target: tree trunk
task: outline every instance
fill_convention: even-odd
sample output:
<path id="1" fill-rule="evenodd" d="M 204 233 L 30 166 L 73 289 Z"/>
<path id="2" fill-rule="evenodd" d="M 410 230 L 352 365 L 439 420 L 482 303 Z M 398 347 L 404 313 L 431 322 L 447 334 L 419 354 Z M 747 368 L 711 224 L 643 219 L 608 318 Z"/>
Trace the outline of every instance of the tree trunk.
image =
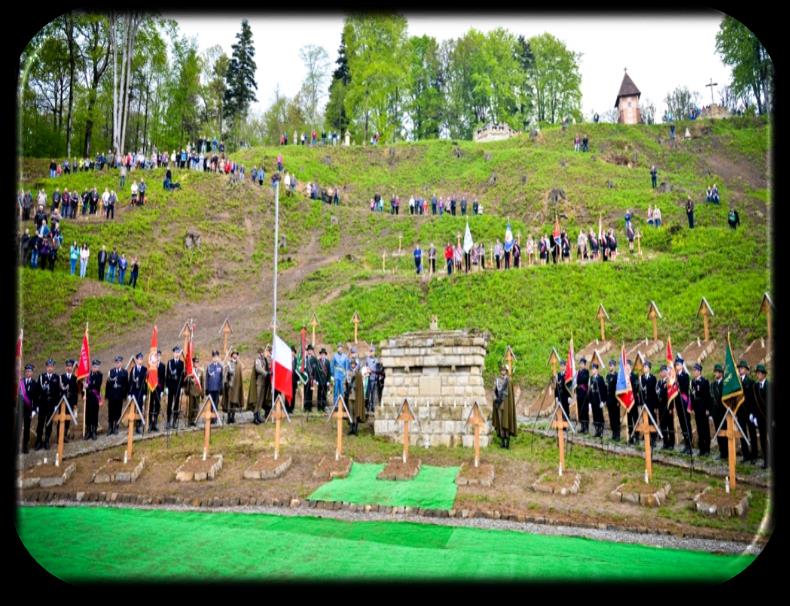
<path id="1" fill-rule="evenodd" d="M 67 13 L 65 17 L 66 23 L 66 34 L 68 43 L 69 55 L 69 84 L 68 107 L 66 131 L 66 153 L 67 157 L 71 157 L 71 143 L 73 111 L 74 83 L 75 61 L 75 55 L 74 48 L 75 46 L 73 17 L 71 13 Z"/>
<path id="2" fill-rule="evenodd" d="M 87 115 L 85 133 L 85 137 L 84 152 L 86 157 L 90 157 L 91 149 L 91 144 L 93 124 L 94 124 L 92 117 L 94 108 L 96 103 L 96 90 L 92 88 L 89 93 L 87 111 Z"/>

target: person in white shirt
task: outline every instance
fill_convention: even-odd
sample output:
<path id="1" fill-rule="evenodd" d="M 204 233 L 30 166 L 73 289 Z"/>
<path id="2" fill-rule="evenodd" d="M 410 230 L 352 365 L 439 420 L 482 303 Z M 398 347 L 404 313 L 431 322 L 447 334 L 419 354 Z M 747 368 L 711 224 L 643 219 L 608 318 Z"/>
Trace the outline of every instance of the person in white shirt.
<path id="1" fill-rule="evenodd" d="M 80 252 L 80 277 L 84 278 L 86 274 L 88 261 L 90 253 L 89 248 L 87 244 L 83 244 L 83 246 Z"/>

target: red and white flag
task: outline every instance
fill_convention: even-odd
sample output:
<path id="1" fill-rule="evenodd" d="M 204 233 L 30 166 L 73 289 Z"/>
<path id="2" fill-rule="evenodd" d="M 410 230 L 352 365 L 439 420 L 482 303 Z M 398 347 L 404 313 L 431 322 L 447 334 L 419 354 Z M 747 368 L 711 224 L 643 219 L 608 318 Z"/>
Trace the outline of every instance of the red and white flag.
<path id="1" fill-rule="evenodd" d="M 187 343 L 187 348 L 185 353 L 186 361 L 185 369 L 186 371 L 186 375 L 192 377 L 197 385 L 198 391 L 202 391 L 202 386 L 201 386 L 199 377 L 194 367 L 193 360 L 194 355 L 193 352 L 192 338 L 191 337 Z"/>
<path id="2" fill-rule="evenodd" d="M 576 386 L 576 374 L 575 357 L 573 345 L 573 340 L 571 337 L 564 379 L 566 389 L 572 394 Z"/>
<path id="3" fill-rule="evenodd" d="M 290 347 L 281 339 L 275 335 L 274 338 L 273 355 L 274 373 L 274 388 L 285 396 L 287 402 L 290 403 L 292 399 L 292 353 Z"/>
<path id="4" fill-rule="evenodd" d="M 158 363 L 157 359 L 158 343 L 158 332 L 156 324 L 153 329 L 149 354 L 148 359 L 148 368 L 146 376 L 146 380 L 149 390 L 152 391 L 157 388 L 158 382 Z"/>
<path id="5" fill-rule="evenodd" d="M 84 335 L 81 348 L 76 376 L 78 380 L 84 379 L 86 377 L 90 374 L 91 364 L 89 348 L 88 328 L 87 323 Z"/>
<path id="6" fill-rule="evenodd" d="M 673 355 L 671 347 L 671 338 L 668 336 L 666 356 L 666 361 L 668 369 L 667 394 L 668 406 L 678 394 L 679 390 L 677 383 L 676 372 L 675 372 Z"/>

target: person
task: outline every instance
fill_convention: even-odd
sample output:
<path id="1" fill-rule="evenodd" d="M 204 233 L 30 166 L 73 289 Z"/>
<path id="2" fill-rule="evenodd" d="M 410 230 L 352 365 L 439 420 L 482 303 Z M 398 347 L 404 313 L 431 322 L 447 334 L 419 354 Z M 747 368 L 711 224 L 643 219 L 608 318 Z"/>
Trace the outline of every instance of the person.
<path id="1" fill-rule="evenodd" d="M 668 399 L 668 366 L 664 363 L 660 368 L 660 379 L 656 384 L 656 395 L 659 416 L 658 423 L 663 436 L 663 441 L 662 450 L 674 450 L 675 441 L 673 408 Z"/>
<path id="2" fill-rule="evenodd" d="M 657 186 L 657 176 L 658 172 L 656 167 L 657 166 L 653 165 L 650 170 L 652 186 L 654 190 Z"/>
<path id="3" fill-rule="evenodd" d="M 580 367 L 577 372 L 576 383 L 577 408 L 580 424 L 580 433 L 587 434 L 589 429 L 589 412 L 587 406 L 587 397 L 590 379 L 589 371 L 586 367 L 587 361 L 585 357 L 580 358 Z"/>
<path id="4" fill-rule="evenodd" d="M 147 369 L 143 364 L 143 355 L 140 351 L 135 357 L 134 361 L 135 363 L 128 375 L 128 380 L 129 386 L 127 396 L 135 398 L 141 410 L 144 410 L 147 387 L 146 383 L 147 373 Z M 158 416 L 158 407 L 155 411 L 154 403 L 158 401 L 158 394 L 155 388 L 151 393 L 149 408 L 149 426 L 151 431 L 158 431 L 155 421 L 156 416 Z M 113 431 L 117 431 L 117 423 L 113 427 Z"/>
<path id="5" fill-rule="evenodd" d="M 217 414 L 219 414 L 219 395 L 222 390 L 223 368 L 220 359 L 220 354 L 218 350 L 211 350 L 212 361 L 207 367 L 205 375 L 206 379 L 205 388 L 207 394 L 211 399 Z M 216 424 L 216 419 L 212 419 L 212 424 Z"/>
<path id="6" fill-rule="evenodd" d="M 101 388 L 103 376 L 100 370 L 101 364 L 101 360 L 95 359 L 92 362 L 92 368 L 88 377 L 86 387 L 86 403 L 85 414 L 86 434 L 90 434 L 90 439 L 96 440 L 99 417 L 99 409 L 102 403 L 101 394 Z"/>
<path id="7" fill-rule="evenodd" d="M 243 408 L 244 404 L 243 391 L 243 368 L 240 360 L 238 351 L 232 350 L 230 358 L 224 368 L 223 384 L 224 388 L 224 404 L 227 416 L 227 424 L 235 423 L 235 413 Z"/>
<path id="8" fill-rule="evenodd" d="M 337 400 L 343 393 L 346 378 L 346 374 L 350 368 L 350 363 L 348 358 L 344 353 L 343 343 L 339 343 L 335 354 L 331 363 L 331 372 L 334 380 L 333 403 L 333 407 L 337 404 Z"/>
<path id="9" fill-rule="evenodd" d="M 414 216 L 415 212 L 415 203 L 414 196 L 412 195 L 409 200 L 409 214 Z"/>
<path id="10" fill-rule="evenodd" d="M 757 379 L 754 383 L 753 389 L 754 393 L 754 407 L 751 415 L 754 419 L 751 427 L 758 426 L 760 446 L 763 457 L 763 469 L 767 468 L 769 458 L 767 448 L 768 436 L 767 421 L 769 385 L 767 381 L 767 370 L 763 363 L 756 364 L 756 371 Z M 750 430 L 750 436 L 755 436 L 752 429 Z"/>
<path id="11" fill-rule="evenodd" d="M 453 249 L 451 243 L 448 241 L 447 245 L 444 252 L 444 256 L 446 261 L 447 272 L 448 276 L 452 274 L 453 264 Z"/>
<path id="12" fill-rule="evenodd" d="M 499 270 L 501 265 L 501 260 L 503 253 L 503 247 L 497 237 L 494 248 L 494 257 L 495 261 L 496 269 Z"/>
<path id="13" fill-rule="evenodd" d="M 20 379 L 18 391 L 18 399 L 19 415 L 17 419 L 16 435 L 19 436 L 19 429 L 21 424 L 22 434 L 20 440 L 22 453 L 25 454 L 29 453 L 30 430 L 32 414 L 40 397 L 38 390 L 40 384 L 33 377 L 34 364 L 28 364 L 25 366 L 24 377 Z M 21 422 L 19 419 L 21 415 Z"/>
<path id="14" fill-rule="evenodd" d="M 416 270 L 416 274 L 418 275 L 421 273 L 422 265 L 422 251 L 420 247 L 419 243 L 416 243 L 413 253 Z"/>
<path id="15" fill-rule="evenodd" d="M 75 274 L 76 268 L 77 263 L 80 258 L 80 248 L 75 240 L 70 248 L 70 252 L 69 256 L 70 260 L 70 274 L 73 275 Z M 102 267 L 99 271 L 101 272 Z"/>
<path id="16" fill-rule="evenodd" d="M 579 152 L 581 148 L 581 138 L 580 134 L 576 133 L 574 140 L 574 150 L 575 152 Z"/>
<path id="17" fill-rule="evenodd" d="M 165 390 L 167 394 L 166 425 L 167 430 L 177 428 L 180 405 L 180 397 L 184 379 L 184 362 L 181 358 L 181 347 L 177 345 L 172 349 L 173 355 L 172 359 L 168 362 L 165 373 Z"/>
<path id="18" fill-rule="evenodd" d="M 740 223 L 739 215 L 737 210 L 732 205 L 728 214 L 728 224 L 732 229 L 736 229 Z"/>
<path id="19" fill-rule="evenodd" d="M 197 415 L 201 404 L 202 388 L 205 383 L 205 374 L 203 369 L 199 364 L 199 358 L 196 354 L 192 359 L 194 374 L 187 375 L 186 380 L 185 392 L 188 397 L 187 419 L 189 426 L 194 427 L 197 423 Z"/>
<path id="20" fill-rule="evenodd" d="M 107 261 L 109 270 L 108 273 L 108 280 L 111 284 L 115 279 L 115 273 L 118 262 L 118 255 L 114 246 L 112 252 L 110 253 Z"/>
<path id="21" fill-rule="evenodd" d="M 567 419 L 570 420 L 570 398 L 571 394 L 568 386 L 565 382 L 566 362 L 563 358 L 560 362 L 560 369 L 555 379 L 555 401 L 561 405 Z"/>
<path id="22" fill-rule="evenodd" d="M 582 138 L 582 151 L 584 152 L 588 152 L 589 150 L 589 138 L 587 134 L 585 133 Z"/>
<path id="23" fill-rule="evenodd" d="M 125 279 L 125 274 L 128 266 L 128 262 L 124 254 L 122 253 L 118 262 L 118 284 L 123 286 Z"/>
<path id="24" fill-rule="evenodd" d="M 603 377 L 599 376 L 599 368 L 597 363 L 593 362 L 591 365 L 591 375 L 589 381 L 589 388 L 586 401 L 583 406 L 586 409 L 588 402 L 592 409 L 595 432 L 594 437 L 602 437 L 603 433 L 604 423 L 603 408 L 607 400 L 607 388 Z"/>
<path id="25" fill-rule="evenodd" d="M 513 264 L 514 268 L 520 268 L 520 261 L 521 251 L 519 241 L 515 240 L 512 248 Z"/>
<path id="26" fill-rule="evenodd" d="M 694 228 L 694 203 L 689 194 L 686 203 L 686 211 L 688 219 L 689 226 L 690 230 Z"/>
<path id="27" fill-rule="evenodd" d="M 701 373 L 703 366 L 697 361 L 693 367 L 693 379 L 691 383 L 691 396 L 692 406 L 695 416 L 695 420 L 698 440 L 699 456 L 710 456 L 710 431 L 708 418 L 710 413 L 711 405 L 711 400 L 710 383 Z"/>
<path id="28" fill-rule="evenodd" d="M 478 245 L 478 256 L 481 270 L 486 270 L 485 257 L 485 246 L 481 241 Z"/>
<path id="29" fill-rule="evenodd" d="M 120 170 L 120 180 L 119 189 L 123 189 L 125 184 L 127 172 L 126 166 L 122 164 L 121 163 Z"/>
<path id="30" fill-rule="evenodd" d="M 108 254 L 106 251 L 106 246 L 103 244 L 97 258 L 98 264 L 98 277 L 99 281 L 104 281 L 105 267 L 107 262 Z M 76 241 L 74 244 L 76 245 Z"/>
<path id="31" fill-rule="evenodd" d="M 80 252 L 80 278 L 84 278 L 86 274 L 87 270 L 87 266 L 90 253 L 87 243 L 84 243 Z"/>
<path id="32" fill-rule="evenodd" d="M 460 273 L 464 254 L 463 255 L 463 250 L 459 242 L 455 247 L 453 251 L 453 258 L 456 272 Z"/>
<path id="33" fill-rule="evenodd" d="M 570 261 L 570 242 L 568 236 L 565 232 L 562 232 L 560 242 L 562 258 L 563 263 L 566 263 Z"/>
<path id="34" fill-rule="evenodd" d="M 686 371 L 683 359 L 679 356 L 677 356 L 674 363 L 678 390 L 678 394 L 674 399 L 680 427 L 684 440 L 684 447 L 683 454 L 689 455 L 693 454 L 691 446 L 692 441 L 691 430 L 691 420 L 689 412 L 691 403 L 690 384 L 690 377 Z"/>
<path id="35" fill-rule="evenodd" d="M 133 259 L 132 270 L 131 272 L 129 284 L 136 288 L 136 283 L 138 278 L 139 270 L 139 264 L 138 257 L 135 256 Z"/>
<path id="36" fill-rule="evenodd" d="M 610 359 L 608 364 L 609 368 L 609 372 L 606 376 L 606 405 L 610 423 L 610 427 L 612 432 L 612 440 L 616 442 L 620 442 L 620 431 L 621 427 L 619 409 L 619 403 L 616 396 L 618 374 L 616 370 L 616 363 L 614 359 Z"/>
<path id="37" fill-rule="evenodd" d="M 65 362 L 65 372 L 60 376 L 61 386 L 61 395 L 66 397 L 73 413 L 77 414 L 78 388 L 76 375 L 73 374 L 74 359 L 67 359 Z M 65 420 L 64 437 L 65 442 L 69 441 L 69 436 L 70 420 Z"/>
<path id="38" fill-rule="evenodd" d="M 294 411 L 298 388 L 298 384 L 301 376 L 295 348 L 292 344 L 291 349 L 291 367 L 292 371 L 291 376 L 292 383 L 291 388 L 291 395 L 290 400 L 283 395 L 283 400 L 286 411 L 288 415 L 292 415 Z"/>
<path id="39" fill-rule="evenodd" d="M 528 265 L 532 265 L 534 261 L 535 251 L 535 246 L 533 238 L 530 233 L 527 240 L 526 247 Z"/>
<path id="40" fill-rule="evenodd" d="M 757 447 L 755 430 L 749 418 L 755 408 L 754 399 L 754 383 L 749 374 L 750 368 L 748 364 L 745 360 L 741 359 L 736 367 L 740 377 L 743 392 L 744 400 L 738 409 L 736 416 L 741 429 L 749 434 L 750 446 L 745 439 L 741 436 L 741 444 L 742 462 L 756 463 L 757 457 Z"/>
<path id="41" fill-rule="evenodd" d="M 720 197 L 717 185 L 715 182 L 711 190 L 711 201 L 716 204 L 720 204 Z"/>
<path id="42" fill-rule="evenodd" d="M 508 369 L 506 365 L 502 365 L 500 375 L 495 381 L 494 393 L 493 425 L 497 434 L 500 438 L 500 445 L 504 448 L 509 448 L 510 440 L 510 436 L 517 436 L 517 423 L 515 405 L 514 389 L 508 373 Z"/>
<path id="43" fill-rule="evenodd" d="M 633 434 L 633 430 L 638 421 L 640 408 L 644 403 L 643 393 L 641 387 L 641 377 L 639 377 L 634 369 L 632 360 L 626 360 L 626 373 L 629 377 L 631 388 L 633 395 L 633 403 L 630 409 L 626 412 L 627 428 L 629 438 L 627 442 L 634 445 L 634 441 L 630 438 Z M 653 418 L 657 420 L 657 415 L 653 413 Z"/>
<path id="44" fill-rule="evenodd" d="M 428 254 L 430 270 L 431 274 L 436 274 L 436 249 L 433 243 L 431 243 Z"/>
<path id="45" fill-rule="evenodd" d="M 367 419 L 367 412 L 365 404 L 364 387 L 364 381 L 359 362 L 356 358 L 351 361 L 350 374 L 349 404 L 348 408 L 350 416 L 350 427 L 348 435 L 358 435 L 358 427 L 360 421 L 364 423 Z"/>
<path id="46" fill-rule="evenodd" d="M 658 206 L 656 206 L 653 212 L 654 224 L 656 228 L 660 227 L 662 223 L 662 217 L 661 212 Z"/>
<path id="47" fill-rule="evenodd" d="M 721 424 L 725 414 L 725 407 L 722 401 L 723 389 L 723 369 L 722 365 L 718 363 L 714 365 L 714 380 L 710 383 L 711 403 L 711 415 L 714 422 L 714 426 L 718 429 Z M 717 439 L 719 450 L 719 458 L 726 461 L 728 457 L 728 439 L 718 434 Z"/>
<path id="48" fill-rule="evenodd" d="M 332 374 L 330 362 L 327 358 L 327 353 L 326 349 L 322 347 L 319 353 L 319 358 L 317 366 L 316 378 L 317 390 L 317 408 L 320 413 L 326 412 L 327 398 L 328 387 Z"/>
<path id="49" fill-rule="evenodd" d="M 131 186 L 131 205 L 134 206 L 137 204 L 138 198 L 138 186 L 136 181 L 133 181 L 132 185 Z"/>
<path id="50" fill-rule="evenodd" d="M 139 195 L 138 197 L 140 206 L 143 206 L 145 201 L 146 185 L 144 179 L 145 178 L 141 178 L 138 187 Z"/>
<path id="51" fill-rule="evenodd" d="M 318 360 L 315 355 L 313 344 L 309 343 L 306 350 L 306 356 L 304 364 L 306 377 L 303 394 L 303 408 L 306 413 L 311 412 L 313 407 L 313 390 L 317 383 L 317 377 L 319 370 Z"/>
<path id="52" fill-rule="evenodd" d="M 454 194 L 450 199 L 450 208 L 451 214 L 452 216 L 456 216 L 456 198 Z"/>
<path id="53" fill-rule="evenodd" d="M 122 408 L 123 400 L 130 394 L 130 387 L 129 374 L 126 369 L 122 367 L 123 357 L 119 355 L 114 358 L 115 366 L 109 371 L 107 382 L 105 386 L 105 398 L 108 403 L 108 435 L 118 433 L 118 427 Z M 143 402 L 138 399 L 138 404 L 142 413 L 143 407 Z"/>
<path id="54" fill-rule="evenodd" d="M 57 173 L 57 164 L 55 163 L 53 159 L 50 160 L 49 168 L 49 172 L 50 178 L 55 178 Z"/>
<path id="55" fill-rule="evenodd" d="M 465 196 L 462 196 L 460 201 L 460 205 L 461 215 L 465 217 L 467 210 L 467 201 Z"/>

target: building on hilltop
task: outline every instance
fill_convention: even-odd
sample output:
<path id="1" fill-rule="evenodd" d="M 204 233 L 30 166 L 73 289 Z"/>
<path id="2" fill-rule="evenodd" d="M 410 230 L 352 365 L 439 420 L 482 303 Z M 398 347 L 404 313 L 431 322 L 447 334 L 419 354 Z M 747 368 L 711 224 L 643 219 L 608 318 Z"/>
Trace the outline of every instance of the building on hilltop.
<path id="1" fill-rule="evenodd" d="M 618 123 L 623 124 L 637 124 L 641 122 L 641 117 L 639 107 L 639 98 L 642 94 L 626 72 L 622 81 L 621 86 L 614 107 L 618 109 Z"/>
<path id="2" fill-rule="evenodd" d="M 520 131 L 516 131 L 506 124 L 489 124 L 484 127 L 478 128 L 475 133 L 473 138 L 475 142 L 503 140 L 518 135 Z"/>

